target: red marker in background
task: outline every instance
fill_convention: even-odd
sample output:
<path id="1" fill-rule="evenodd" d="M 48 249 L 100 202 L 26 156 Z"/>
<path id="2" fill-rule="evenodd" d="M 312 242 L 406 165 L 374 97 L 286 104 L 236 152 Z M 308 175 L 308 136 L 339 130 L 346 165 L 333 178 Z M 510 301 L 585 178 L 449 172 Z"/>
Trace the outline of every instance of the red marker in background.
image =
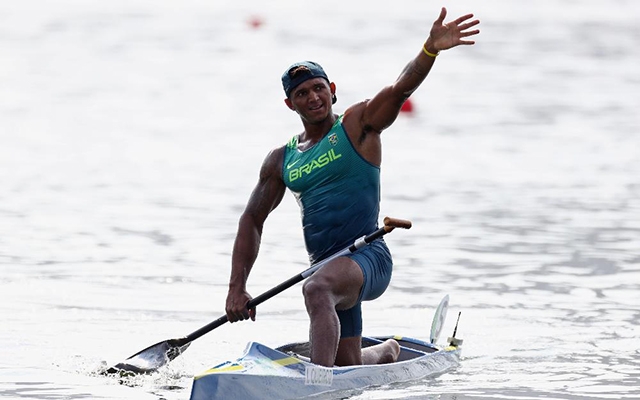
<path id="1" fill-rule="evenodd" d="M 407 99 L 403 104 L 401 107 L 400 112 L 411 113 L 413 112 L 413 105 L 410 99 Z"/>
<path id="2" fill-rule="evenodd" d="M 248 19 L 248 23 L 250 27 L 254 29 L 259 29 L 264 23 L 264 21 L 260 16 L 254 15 Z"/>

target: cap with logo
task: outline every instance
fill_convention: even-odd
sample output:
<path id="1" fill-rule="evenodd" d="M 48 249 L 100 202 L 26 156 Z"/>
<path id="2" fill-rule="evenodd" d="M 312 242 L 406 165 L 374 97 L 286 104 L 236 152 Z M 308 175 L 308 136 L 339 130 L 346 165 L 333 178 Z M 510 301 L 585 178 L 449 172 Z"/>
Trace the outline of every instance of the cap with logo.
<path id="1" fill-rule="evenodd" d="M 330 82 L 323 68 L 317 63 L 310 61 L 304 61 L 293 64 L 289 67 L 282 76 L 282 80 L 283 88 L 288 98 L 293 90 L 293 89 L 307 80 L 319 77 L 323 78 L 329 82 Z"/>

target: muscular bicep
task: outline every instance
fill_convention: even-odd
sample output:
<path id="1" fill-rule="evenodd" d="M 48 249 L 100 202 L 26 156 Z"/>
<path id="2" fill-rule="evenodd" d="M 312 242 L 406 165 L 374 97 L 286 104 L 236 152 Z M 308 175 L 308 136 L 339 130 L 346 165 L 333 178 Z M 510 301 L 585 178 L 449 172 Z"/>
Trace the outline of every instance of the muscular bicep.
<path id="1" fill-rule="evenodd" d="M 252 192 L 246 207 L 244 214 L 253 218 L 258 225 L 262 225 L 271 211 L 279 205 L 284 195 L 286 188 L 281 176 L 281 169 L 283 153 L 280 148 L 271 152 L 265 159 L 261 168 L 258 181 Z"/>
<path id="2" fill-rule="evenodd" d="M 361 125 L 364 130 L 369 130 L 377 132 L 381 132 L 392 124 L 396 119 L 404 102 L 409 97 L 392 85 L 384 88 L 370 100 L 366 101 L 362 114 L 361 121 Z"/>

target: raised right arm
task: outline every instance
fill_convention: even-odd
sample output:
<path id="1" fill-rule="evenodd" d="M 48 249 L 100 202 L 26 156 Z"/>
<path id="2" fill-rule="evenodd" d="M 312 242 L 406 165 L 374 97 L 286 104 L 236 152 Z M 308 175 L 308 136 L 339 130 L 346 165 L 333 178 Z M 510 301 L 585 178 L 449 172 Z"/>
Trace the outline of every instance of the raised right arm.
<path id="1" fill-rule="evenodd" d="M 381 132 L 392 124 L 397 117 L 404 102 L 420 86 L 431 70 L 438 52 L 461 45 L 472 45 L 476 42 L 466 39 L 479 34 L 479 29 L 470 29 L 479 24 L 478 20 L 471 20 L 474 14 L 467 14 L 445 24 L 444 21 L 447 14 L 446 9 L 443 7 L 438 18 L 434 22 L 431 28 L 429 36 L 415 58 L 409 62 L 395 82 L 384 88 L 370 100 L 364 103 L 364 107 L 358 115 L 360 128 L 356 132 Z"/>
<path id="2" fill-rule="evenodd" d="M 232 254 L 232 264 L 229 288 L 226 304 L 226 312 L 230 322 L 251 318 L 255 320 L 255 310 L 248 311 L 246 306 L 251 297 L 246 290 L 246 284 L 249 274 L 258 255 L 264 223 L 270 212 L 279 205 L 284 195 L 286 187 L 282 178 L 282 166 L 284 154 L 284 146 L 270 152 L 265 159 L 261 168 L 258 182 L 252 192 L 246 207 L 240 219 Z"/>

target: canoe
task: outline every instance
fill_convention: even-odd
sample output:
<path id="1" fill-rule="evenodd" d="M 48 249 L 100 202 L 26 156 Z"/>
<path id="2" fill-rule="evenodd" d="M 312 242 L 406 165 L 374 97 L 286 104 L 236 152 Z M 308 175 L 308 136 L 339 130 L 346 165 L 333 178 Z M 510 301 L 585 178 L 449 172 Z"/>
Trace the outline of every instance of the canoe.
<path id="1" fill-rule="evenodd" d="M 438 345 L 418 339 L 399 336 L 362 337 L 362 348 L 380 343 L 390 338 L 395 339 L 400 344 L 401 352 L 397 362 L 377 365 L 362 365 L 327 368 L 309 362 L 309 342 L 303 342 L 287 344 L 274 349 L 257 342 L 249 342 L 243 355 L 236 360 L 224 362 L 194 377 L 190 400 L 211 400 L 215 399 L 238 400 L 298 399 L 338 392 L 351 392 L 371 387 L 415 380 L 442 373 L 455 367 L 459 364 L 462 340 L 455 338 L 455 329 L 453 337 L 449 338 L 446 345 Z M 433 323 L 442 324 L 442 317 L 437 313 Z"/>
<path id="2" fill-rule="evenodd" d="M 370 387 L 414 380 L 442 373 L 458 365 L 462 346 L 451 345 L 441 347 L 413 338 L 394 336 L 402 348 L 398 362 L 388 364 L 325 368 L 306 361 L 309 347 L 307 343 L 293 343 L 273 349 L 257 342 L 250 342 L 242 356 L 234 361 L 226 361 L 194 377 L 190 400 L 236 399 L 240 400 L 261 399 L 297 399 L 324 394 L 331 392 L 352 391 Z M 382 342 L 390 337 L 363 337 L 363 347 Z"/>

